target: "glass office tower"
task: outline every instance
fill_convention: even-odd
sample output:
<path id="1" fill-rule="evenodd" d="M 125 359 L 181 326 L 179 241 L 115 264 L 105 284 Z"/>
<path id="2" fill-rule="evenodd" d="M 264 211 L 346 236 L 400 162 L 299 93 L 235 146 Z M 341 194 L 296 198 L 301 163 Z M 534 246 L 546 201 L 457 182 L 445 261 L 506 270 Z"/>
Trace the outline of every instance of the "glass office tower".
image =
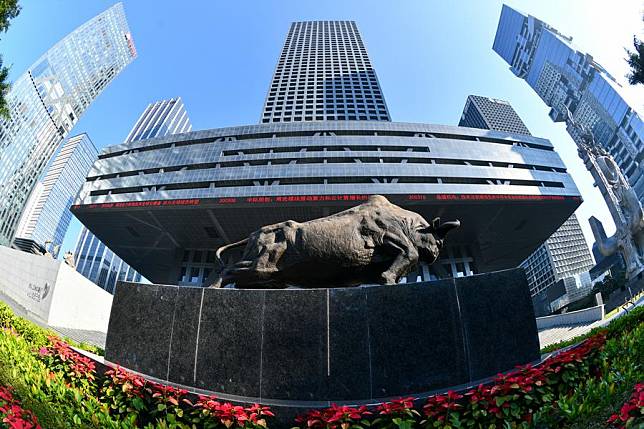
<path id="1" fill-rule="evenodd" d="M 355 22 L 351 21 L 310 21 L 292 23 L 276 67 L 265 103 L 261 123 L 335 120 L 368 120 L 391 121 L 380 85 Z"/>
<path id="2" fill-rule="evenodd" d="M 595 137 L 613 156 L 642 201 L 644 201 L 644 124 L 634 106 L 627 103 L 622 94 L 622 89 L 612 76 L 588 54 L 578 50 L 572 43 L 572 38 L 562 34 L 542 21 L 503 5 L 493 48 L 509 65 L 516 77 L 523 78 L 551 109 L 549 115 L 554 122 L 566 120 L 568 110 L 572 113 L 575 122 L 591 129 Z M 574 128 L 568 127 L 568 131 L 577 143 L 581 140 Z"/>
<path id="3" fill-rule="evenodd" d="M 16 237 L 33 241 L 39 245 L 45 247 L 56 258 L 72 217 L 70 210 L 72 203 L 82 185 L 89 170 L 97 158 L 98 151 L 87 134 L 81 134 L 68 139 L 54 159 L 40 185 L 34 199 L 33 204 L 29 203 L 20 221 Z"/>
<path id="4" fill-rule="evenodd" d="M 13 83 L 6 97 L 10 115 L 8 119 L 0 118 L 0 245 L 8 245 L 12 242 L 26 202 L 36 183 L 54 153 L 89 105 L 106 87 L 137 55 L 121 3 L 117 4 L 82 25 L 53 46 Z"/>
<path id="5" fill-rule="evenodd" d="M 76 270 L 84 276 L 108 292 L 113 294 L 116 287 L 117 281 L 125 281 L 140 282 L 142 278 L 141 274 L 132 268 L 113 252 L 86 228 L 83 226 L 79 235 L 74 253 L 74 259 L 76 263 Z"/>
<path id="6" fill-rule="evenodd" d="M 150 103 L 139 118 L 127 137 L 125 143 L 173 134 L 185 133 L 191 131 L 192 127 L 184 105 L 180 97 Z"/>

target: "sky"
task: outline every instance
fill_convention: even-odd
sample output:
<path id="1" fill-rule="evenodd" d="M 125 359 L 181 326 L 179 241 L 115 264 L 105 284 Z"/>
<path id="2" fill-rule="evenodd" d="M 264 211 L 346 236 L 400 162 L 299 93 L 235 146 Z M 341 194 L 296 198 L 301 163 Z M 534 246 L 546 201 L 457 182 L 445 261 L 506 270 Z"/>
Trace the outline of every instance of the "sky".
<path id="1" fill-rule="evenodd" d="M 534 136 L 550 139 L 566 164 L 584 199 L 577 213 L 589 246 L 594 241 L 587 219 L 594 215 L 603 222 L 610 235 L 614 230 L 614 224 L 600 194 L 578 156 L 575 145 L 562 123 L 552 123 L 547 115 L 549 109 L 524 81 L 514 77 L 506 63 L 491 49 L 503 1 L 493 0 L 444 1 L 440 0 L 399 1 L 351 0 L 315 1 L 270 1 L 258 0 L 216 1 L 124 0 L 125 12 L 139 57 L 121 73 L 87 110 L 70 135 L 87 132 L 98 149 L 122 142 L 148 103 L 181 95 L 195 130 L 257 123 L 275 65 L 291 21 L 307 20 L 356 20 L 381 85 L 393 121 L 457 125 L 467 96 L 473 94 L 508 100 Z M 611 2 L 600 0 L 506 0 L 508 5 L 539 18 L 573 39 L 579 49 L 589 53 L 621 83 L 637 111 L 644 116 L 644 86 L 630 87 L 624 77 L 628 70 L 624 48 L 632 48 L 633 35 L 644 35 L 644 2 L 634 0 Z M 11 65 L 10 81 L 20 75 L 51 46 L 81 24 L 115 3 L 107 0 L 21 0 L 22 11 L 0 40 L 0 50 L 6 65 Z M 74 217 L 60 253 L 74 248 L 81 225 Z"/>

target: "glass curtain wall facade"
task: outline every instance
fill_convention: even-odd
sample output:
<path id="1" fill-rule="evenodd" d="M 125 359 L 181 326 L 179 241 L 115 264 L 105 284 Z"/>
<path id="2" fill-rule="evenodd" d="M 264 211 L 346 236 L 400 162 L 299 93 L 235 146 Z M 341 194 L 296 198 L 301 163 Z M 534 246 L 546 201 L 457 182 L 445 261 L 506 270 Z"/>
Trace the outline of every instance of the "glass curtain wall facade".
<path id="1" fill-rule="evenodd" d="M 611 75 L 588 54 L 578 50 L 572 43 L 572 38 L 564 35 L 544 22 L 503 5 L 493 48 L 510 66 L 510 70 L 518 77 L 525 80 L 550 109 L 549 116 L 554 122 L 565 121 L 568 109 L 572 114 L 575 122 L 592 131 L 597 141 L 610 152 L 639 196 L 640 201 L 644 201 L 644 123 L 634 106 L 625 100 L 621 87 Z M 581 137 L 569 126 L 568 131 L 573 139 L 579 143 Z"/>
<path id="2" fill-rule="evenodd" d="M 79 27 L 52 47 L 13 83 L 6 97 L 10 115 L 8 119 L 0 118 L 0 245 L 9 245 L 13 239 L 26 202 L 35 184 L 53 155 L 88 106 L 107 86 L 137 55 L 121 3 L 118 3 Z"/>
<path id="3" fill-rule="evenodd" d="M 89 170 L 97 158 L 98 151 L 86 133 L 70 138 L 65 142 L 48 169 L 46 174 L 42 181 L 42 190 L 34 202 L 24 213 L 19 225 L 17 237 L 32 240 L 41 246 L 46 247 L 55 258 L 58 256 L 59 247 L 63 241 L 72 216 L 70 208 Z M 51 241 L 51 247 L 45 244 Z"/>
<path id="4" fill-rule="evenodd" d="M 139 118 L 127 137 L 125 143 L 173 134 L 178 134 L 191 131 L 192 127 L 184 105 L 180 97 L 158 101 L 150 104 Z"/>
<path id="5" fill-rule="evenodd" d="M 380 85 L 355 22 L 351 21 L 309 21 L 292 23 L 274 73 L 262 113 L 261 123 L 334 120 L 370 120 L 391 121 Z"/>
<path id="6" fill-rule="evenodd" d="M 141 274 L 136 271 L 132 268 L 106 246 L 86 228 L 83 226 L 79 235 L 74 253 L 74 259 L 76 263 L 76 270 L 84 276 L 108 292 L 113 294 L 116 287 L 117 281 L 125 281 L 140 282 L 142 278 Z"/>

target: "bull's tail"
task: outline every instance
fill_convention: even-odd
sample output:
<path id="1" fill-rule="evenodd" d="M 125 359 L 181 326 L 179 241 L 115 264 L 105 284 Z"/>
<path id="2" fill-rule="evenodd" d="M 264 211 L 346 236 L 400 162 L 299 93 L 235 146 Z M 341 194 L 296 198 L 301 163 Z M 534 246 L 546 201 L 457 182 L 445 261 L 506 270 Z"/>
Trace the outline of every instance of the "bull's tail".
<path id="1" fill-rule="evenodd" d="M 221 258 L 221 254 L 225 251 L 229 249 L 241 246 L 246 244 L 249 240 L 249 238 L 245 238 L 245 239 L 232 243 L 225 245 L 220 247 L 216 250 L 215 255 L 217 259 L 221 266 L 224 266 L 225 264 Z"/>

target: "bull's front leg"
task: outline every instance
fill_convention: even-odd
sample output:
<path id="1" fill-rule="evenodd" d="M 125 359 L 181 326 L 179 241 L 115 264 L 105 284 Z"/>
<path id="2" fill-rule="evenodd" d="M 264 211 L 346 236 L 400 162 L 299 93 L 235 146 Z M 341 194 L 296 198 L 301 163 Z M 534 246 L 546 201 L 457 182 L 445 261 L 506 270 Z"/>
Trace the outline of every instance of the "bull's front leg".
<path id="1" fill-rule="evenodd" d="M 408 272 L 409 268 L 417 264 L 419 255 L 415 246 L 405 237 L 396 235 L 389 232 L 383 237 L 383 245 L 389 248 L 388 250 L 393 252 L 396 256 L 388 269 L 381 274 L 381 280 L 383 284 L 390 285 L 397 284 L 399 278 Z"/>

